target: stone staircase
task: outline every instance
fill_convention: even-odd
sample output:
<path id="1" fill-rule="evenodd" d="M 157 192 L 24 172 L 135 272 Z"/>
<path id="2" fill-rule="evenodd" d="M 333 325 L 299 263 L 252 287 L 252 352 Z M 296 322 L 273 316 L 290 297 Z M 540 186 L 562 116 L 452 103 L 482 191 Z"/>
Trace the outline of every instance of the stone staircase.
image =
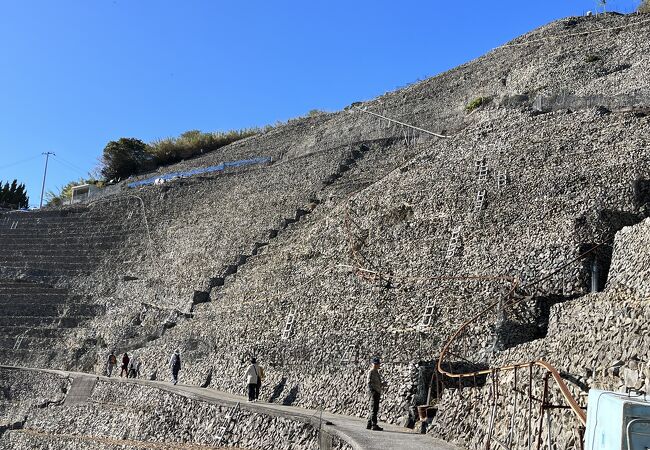
<path id="1" fill-rule="evenodd" d="M 318 198 L 311 198 L 305 207 L 296 209 L 295 213 L 290 217 L 286 217 L 280 220 L 277 227 L 268 230 L 266 240 L 252 244 L 248 253 L 242 253 L 236 256 L 233 263 L 226 266 L 219 275 L 210 279 L 207 284 L 208 288 L 206 291 L 195 291 L 190 308 L 190 312 L 193 310 L 195 305 L 211 301 L 211 292 L 214 288 L 224 286 L 228 278 L 236 274 L 240 268 L 244 265 L 252 258 L 263 252 L 265 247 L 269 245 L 273 239 L 277 238 L 282 231 L 286 230 L 289 226 L 298 222 L 303 218 L 311 213 L 321 202 Z M 358 148 L 352 149 L 339 165 L 338 169 L 333 173 L 327 176 L 322 182 L 321 191 L 335 183 L 361 159 L 369 149 L 366 145 L 362 145 Z"/>
<path id="2" fill-rule="evenodd" d="M 54 211 L 11 212 L 0 215 L 0 308 L 3 313 L 0 317 L 0 364 L 30 364 L 48 366 L 56 360 L 60 366 L 62 358 L 70 358 L 70 351 L 65 352 L 63 343 L 90 320 L 104 313 L 105 307 L 94 303 L 91 297 L 74 292 L 75 281 L 83 279 L 96 270 L 104 259 L 119 254 L 125 240 L 131 230 L 121 222 L 114 220 L 115 213 L 98 212 L 85 208 L 71 208 Z"/>
<path id="3" fill-rule="evenodd" d="M 182 312 L 177 309 L 148 304 L 146 305 L 160 312 L 166 310 L 165 321 L 156 328 L 152 329 L 142 329 L 137 336 L 124 340 L 115 346 L 116 348 L 133 351 L 149 345 L 153 341 L 161 338 L 168 330 L 176 325 L 177 321 L 190 319 L 196 311 L 197 305 L 208 303 L 215 300 L 216 289 L 223 287 L 241 271 L 251 259 L 263 253 L 266 247 L 283 232 L 309 215 L 321 202 L 317 195 L 312 195 L 302 207 L 297 208 L 289 217 L 285 217 L 279 220 L 276 226 L 265 231 L 262 238 L 249 245 L 247 251 L 238 254 L 233 258 L 232 263 L 226 265 L 214 276 L 205 281 L 200 289 L 196 289 Z M 368 146 L 362 145 L 346 152 L 336 170 L 323 178 L 319 186 L 320 193 L 335 183 L 347 172 L 370 150 Z"/>
<path id="4" fill-rule="evenodd" d="M 58 358 L 59 344 L 71 330 L 82 326 L 89 320 L 104 312 L 104 307 L 94 304 L 87 298 L 71 295 L 66 288 L 53 287 L 45 283 L 27 282 L 20 282 L 13 280 L 0 280 L 0 307 L 3 313 L 0 319 L 0 362 L 5 364 L 18 363 L 25 359 L 43 364 Z"/>

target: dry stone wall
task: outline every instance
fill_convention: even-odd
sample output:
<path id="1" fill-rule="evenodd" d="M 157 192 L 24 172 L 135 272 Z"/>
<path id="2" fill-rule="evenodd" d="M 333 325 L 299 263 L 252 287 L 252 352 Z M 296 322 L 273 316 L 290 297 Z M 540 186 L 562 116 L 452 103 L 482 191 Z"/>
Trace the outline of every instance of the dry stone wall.
<path id="1" fill-rule="evenodd" d="M 502 275 L 519 278 L 523 285 L 553 270 L 596 243 L 610 240 L 617 231 L 646 217 L 650 123 L 644 114 L 610 112 L 602 108 L 555 111 L 544 115 L 532 108 L 535 96 L 568 92 L 581 97 L 597 94 L 607 97 L 641 94 L 647 90 L 649 41 L 639 38 L 650 27 L 635 16 L 604 16 L 556 21 L 454 70 L 339 112 L 296 120 L 213 153 L 161 169 L 160 173 L 254 156 L 273 156 L 273 165 L 231 173 L 191 178 L 123 193 L 93 208 L 114 213 L 117 225 L 137 213 L 138 207 L 124 208 L 136 194 L 144 205 L 150 234 L 129 234 L 133 246 L 113 259 L 108 258 L 88 279 L 74 279 L 73 291 L 92 295 L 108 312 L 91 323 L 95 335 L 81 334 L 79 340 L 95 339 L 96 370 L 101 372 L 107 350 L 136 350 L 143 359 L 145 373 L 165 377 L 167 360 L 174 349 L 181 348 L 185 363 L 182 379 L 239 393 L 243 388 L 242 372 L 250 355 L 257 355 L 269 371 L 264 394 L 268 400 L 363 415 L 365 405 L 363 376 L 369 356 L 381 355 L 389 387 L 382 409 L 383 420 L 403 419 L 422 398 L 415 374 L 435 360 L 445 339 L 463 320 L 509 288 L 506 283 L 432 280 L 439 276 Z M 537 287 L 533 300 L 545 306 L 531 311 L 532 331 L 502 345 L 509 357 L 553 326 L 549 314 L 588 291 L 592 261 L 575 262 Z M 500 332 L 489 316 L 463 350 L 488 359 Z M 362 113 L 357 106 L 452 136 L 439 141 Z M 612 271 L 622 284 L 639 289 L 640 282 L 615 259 Z M 606 249 L 596 255 L 606 275 L 612 252 Z M 480 96 L 487 101 L 474 112 L 465 111 L 468 103 Z M 358 266 L 384 274 L 381 278 L 355 273 Z M 360 159 L 351 153 L 363 145 L 369 148 Z M 293 325 L 283 340 L 283 331 L 293 316 Z"/>
<path id="2" fill-rule="evenodd" d="M 613 259 L 608 282 L 611 289 L 622 290 L 629 295 L 634 294 L 641 298 L 650 299 L 650 254 L 647 250 L 650 246 L 650 218 L 636 226 L 623 228 L 617 235 L 614 247 L 615 258 Z"/>
<path id="3" fill-rule="evenodd" d="M 385 359 L 384 373 L 390 385 L 382 407 L 383 420 L 396 421 L 414 411 L 418 383 L 413 381 L 418 365 L 425 366 L 436 358 L 444 341 L 463 321 L 509 290 L 508 282 L 434 282 L 432 277 L 460 275 L 505 275 L 519 278 L 524 284 L 552 271 L 594 243 L 609 239 L 616 230 L 643 217 L 633 190 L 636 180 L 650 178 L 646 163 L 650 155 L 641 131 L 648 128 L 647 118 L 588 111 L 537 116 L 501 111 L 500 119 L 483 123 L 450 140 L 416 146 L 416 157 L 343 200 L 334 192 L 305 220 L 277 239 L 224 285 L 212 291 L 212 302 L 198 305 L 192 317 L 143 350 L 145 361 L 167 377 L 165 362 L 177 346 L 185 356 L 184 381 L 243 393 L 243 375 L 249 356 L 256 354 L 269 374 L 263 393 L 266 400 L 315 407 L 323 405 L 331 411 L 365 415 L 364 373 L 370 356 L 377 354 Z M 578 261 L 539 286 L 533 296 L 541 306 L 533 311 L 529 331 L 520 327 L 521 336 L 514 337 L 512 328 L 499 331 L 509 347 L 545 335 L 550 304 L 579 296 L 589 291 L 590 267 Z M 497 338 L 492 316 L 465 343 L 464 351 L 488 358 Z M 391 282 L 367 282 L 340 265 L 356 266 L 360 261 L 350 255 L 355 248 L 366 268 L 396 276 Z M 459 246 L 448 256 L 452 231 L 461 225 Z M 291 312 L 295 323 L 287 340 L 281 337 Z M 476 160 L 487 163 L 487 174 L 483 180 L 477 172 Z M 487 192 L 480 210 L 475 209 L 476 192 Z M 432 320 L 422 329 L 426 307 L 433 308 Z M 499 185 L 499 172 L 507 172 L 507 183 Z M 585 133 L 597 136 L 592 140 L 580 140 Z"/>
<path id="4" fill-rule="evenodd" d="M 20 412 L 20 425 L 4 430 L 0 437 L 0 448 L 20 448 L 24 445 L 55 449 L 83 448 L 203 448 L 228 447 L 260 449 L 318 449 L 320 436 L 317 425 L 294 420 L 289 417 L 264 415 L 241 410 L 221 446 L 217 445 L 218 430 L 230 407 L 210 404 L 147 386 L 99 381 L 86 405 L 66 406 L 62 403 L 65 392 L 60 392 L 61 387 L 70 386 L 67 378 L 45 373 L 1 369 L 0 379 L 10 387 L 3 389 L 5 399 L 2 404 L 3 424 Z M 344 450 L 351 449 L 350 445 L 334 436 L 331 448 Z"/>
<path id="5" fill-rule="evenodd" d="M 70 380 L 65 377 L 49 374 L 40 374 L 18 370 L 1 369 L 0 374 L 0 419 L 0 436 L 8 429 L 20 427 L 35 408 L 43 408 L 55 405 L 61 405 L 70 386 Z"/>
<path id="6" fill-rule="evenodd" d="M 616 236 L 613 263 L 607 290 L 602 293 L 590 294 L 579 299 L 557 304 L 551 308 L 547 337 L 492 355 L 492 365 L 497 366 L 516 361 L 523 362 L 539 359 L 547 361 L 560 370 L 573 395 L 583 407 L 587 407 L 587 395 L 590 388 L 627 392 L 650 392 L 650 369 L 647 349 L 650 344 L 648 319 L 650 318 L 649 297 L 643 292 L 646 282 L 636 277 L 650 253 L 646 244 L 648 224 L 647 220 L 637 225 L 621 230 Z M 528 369 L 520 369 L 517 385 L 512 371 L 486 378 L 484 387 L 476 389 L 447 389 L 438 405 L 438 414 L 431 431 L 435 435 L 470 448 L 478 448 L 484 444 L 489 433 L 501 440 L 519 439 L 520 446 L 526 447 L 530 435 L 534 443 L 539 430 L 539 415 L 533 414 L 530 431 L 525 411 L 528 406 L 527 392 L 530 375 Z M 571 411 L 555 409 L 550 412 L 552 444 L 559 449 L 579 448 L 579 423 Z M 541 370 L 535 368 L 532 384 L 533 394 L 540 399 L 543 387 Z M 565 402 L 551 383 L 551 404 L 565 405 Z M 493 407 L 495 382 L 501 393 L 497 408 Z M 548 432 L 548 423 L 545 417 L 541 435 L 546 446 Z M 493 415 L 495 426 L 492 431 L 484 418 Z"/>
<path id="7" fill-rule="evenodd" d="M 147 255 L 139 251 L 143 238 L 142 217 L 128 199 L 118 207 L 109 208 L 81 207 L 64 208 L 60 210 L 31 212 L 11 212 L 0 215 L 0 244 L 3 250 L 0 256 L 0 302 L 3 312 L 0 322 L 0 362 L 5 364 L 64 367 L 91 368 L 94 362 L 83 357 L 98 344 L 97 337 L 88 324 L 89 320 L 103 313 L 104 307 L 95 292 L 79 290 L 78 286 L 88 282 L 91 273 L 111 264 L 121 264 L 123 270 L 134 264 L 133 254 Z"/>

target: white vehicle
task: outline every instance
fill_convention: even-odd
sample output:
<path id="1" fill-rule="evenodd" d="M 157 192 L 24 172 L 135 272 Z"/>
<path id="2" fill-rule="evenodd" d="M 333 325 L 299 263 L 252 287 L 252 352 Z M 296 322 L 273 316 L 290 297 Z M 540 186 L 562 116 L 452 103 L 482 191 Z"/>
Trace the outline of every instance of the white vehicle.
<path id="1" fill-rule="evenodd" d="M 587 422 L 585 434 L 585 450 L 650 450 L 650 402 L 645 393 L 637 394 L 618 393 L 591 389 L 589 393 L 587 415 Z"/>

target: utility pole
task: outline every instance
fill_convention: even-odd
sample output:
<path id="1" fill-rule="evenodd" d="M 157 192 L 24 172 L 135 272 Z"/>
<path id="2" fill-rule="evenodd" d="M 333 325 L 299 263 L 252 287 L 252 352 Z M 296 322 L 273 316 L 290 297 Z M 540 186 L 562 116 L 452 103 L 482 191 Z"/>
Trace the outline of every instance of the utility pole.
<path id="1" fill-rule="evenodd" d="M 43 197 L 45 185 L 47 170 L 48 165 L 49 155 L 51 155 L 55 156 L 55 153 L 51 152 L 45 152 L 41 154 L 46 155 L 46 159 L 44 172 L 40 202 L 39 209 L 42 208 L 43 201 Z"/>

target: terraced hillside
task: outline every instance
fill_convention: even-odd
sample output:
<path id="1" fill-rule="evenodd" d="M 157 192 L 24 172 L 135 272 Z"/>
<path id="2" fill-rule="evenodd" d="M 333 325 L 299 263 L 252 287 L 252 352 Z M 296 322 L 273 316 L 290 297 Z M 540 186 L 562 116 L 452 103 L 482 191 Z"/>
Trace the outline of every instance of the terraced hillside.
<path id="1" fill-rule="evenodd" d="M 89 325 L 91 321 L 105 312 L 106 308 L 97 292 L 82 292 L 77 287 L 95 271 L 117 260 L 123 272 L 136 263 L 142 242 L 140 217 L 134 216 L 127 200 L 120 206 L 106 208 L 94 206 L 59 211 L 3 213 L 0 221 L 0 301 L 2 305 L 0 350 L 0 362 L 5 364 L 25 361 L 38 366 L 48 366 L 92 368 L 95 359 L 89 361 L 87 353 L 94 350 L 101 339 Z"/>
<path id="2" fill-rule="evenodd" d="M 258 357 L 269 373 L 263 393 L 264 400 L 360 415 L 366 410 L 363 373 L 370 355 L 381 355 L 389 385 L 382 409 L 384 421 L 414 423 L 416 405 L 440 399 L 441 411 L 433 432 L 473 449 L 492 432 L 473 433 L 462 416 L 487 401 L 479 395 L 488 387 L 471 387 L 478 400 L 463 403 L 459 386 L 444 380 L 442 390 L 430 388 L 435 363 L 447 338 L 466 320 L 510 289 L 510 278 L 524 285 L 553 272 L 532 291 L 521 291 L 527 306 L 486 317 L 456 343 L 448 364 L 458 370 L 469 364 L 482 367 L 538 357 L 538 341 L 558 329 L 556 313 L 569 316 L 590 303 L 589 290 L 606 285 L 612 257 L 611 241 L 619 230 L 642 221 L 650 212 L 650 124 L 648 113 L 650 19 L 644 16 L 607 15 L 561 20 L 526 35 L 474 61 L 439 76 L 335 113 L 295 120 L 262 135 L 233 144 L 222 151 L 161 169 L 161 173 L 257 156 L 273 157 L 271 165 L 178 180 L 161 185 L 128 190 L 86 209 L 28 213 L 37 224 L 44 217 L 67 217 L 59 228 L 49 228 L 36 250 L 44 252 L 61 230 L 75 229 L 73 217 L 98 217 L 93 239 L 71 240 L 69 262 L 45 272 L 46 252 L 26 260 L 15 246 L 1 265 L 10 293 L 18 284 L 45 291 L 52 288 L 52 301 L 73 305 L 80 298 L 97 310 L 70 309 L 81 321 L 56 344 L 80 349 L 67 365 L 81 367 L 91 360 L 99 373 L 109 350 L 134 351 L 143 359 L 145 374 L 166 378 L 169 354 L 180 347 L 185 363 L 182 381 L 237 393 L 243 390 L 242 373 L 251 354 Z M 2 328 L 8 363 L 60 366 L 60 360 L 36 356 L 55 341 L 30 340 L 30 354 L 19 353 L 18 330 Z M 577 393 L 593 383 L 583 373 L 589 364 L 568 348 L 555 361 Z M 566 425 L 556 432 L 568 449 L 575 445 L 574 428 L 565 416 Z M 616 293 L 632 304 L 644 295 L 636 290 Z M 10 242 L 13 215 L 0 216 Z M 38 329 L 40 340 L 54 328 L 49 321 Z M 573 259 L 600 242 L 604 244 L 586 258 Z M 27 316 L 28 305 L 12 307 L 18 317 Z M 42 318 L 66 316 L 53 306 Z M 124 230 L 112 242 L 108 233 L 111 226 Z M 499 429 L 507 429 L 508 416 L 496 418 Z M 466 106 L 481 96 L 481 106 L 470 111 Z M 90 259 L 80 259 L 84 247 Z M 395 120 L 379 119 L 369 111 Z"/>

